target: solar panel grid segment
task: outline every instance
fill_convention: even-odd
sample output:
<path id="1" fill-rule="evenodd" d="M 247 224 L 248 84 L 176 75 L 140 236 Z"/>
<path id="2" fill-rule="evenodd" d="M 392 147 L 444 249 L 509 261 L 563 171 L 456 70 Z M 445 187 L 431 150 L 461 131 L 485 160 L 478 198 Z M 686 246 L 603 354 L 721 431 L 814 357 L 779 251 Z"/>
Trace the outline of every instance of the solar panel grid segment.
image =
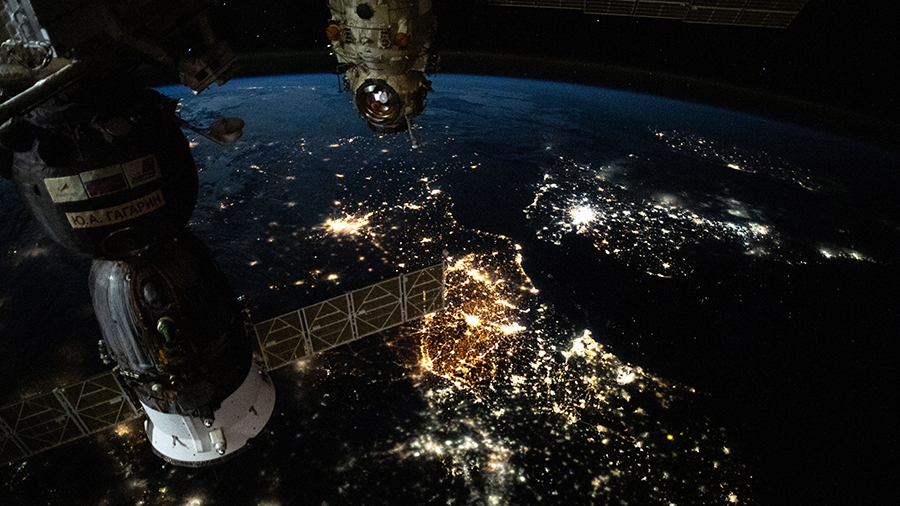
<path id="1" fill-rule="evenodd" d="M 80 437 L 83 433 L 67 414 L 65 410 L 53 393 L 46 393 L 0 409 L 0 415 L 12 429 L 17 437 L 31 454 L 52 448 Z"/>
<path id="2" fill-rule="evenodd" d="M 688 9 L 688 4 L 682 1 L 650 0 L 639 0 L 636 4 L 633 16 L 642 17 L 666 18 L 671 19 L 683 19 Z"/>
<path id="3" fill-rule="evenodd" d="M 749 0 L 693 0 L 688 2 L 691 6 L 691 8 L 710 7 L 734 8 L 741 9 L 745 7 Z"/>
<path id="4" fill-rule="evenodd" d="M 256 324 L 254 326 L 267 370 L 277 369 L 297 359 L 343 345 L 434 312 L 443 307 L 444 273 L 443 263 L 381 282 Z"/>
<path id="5" fill-rule="evenodd" d="M 308 349 L 305 328 L 300 310 L 296 310 L 269 320 L 256 324 L 254 328 L 259 341 L 266 367 L 269 370 L 278 368 L 293 360 L 309 354 L 312 349 Z"/>
<path id="6" fill-rule="evenodd" d="M 683 20 L 688 23 L 713 24 L 735 24 L 741 15 L 742 9 L 738 8 L 728 8 L 699 6 L 695 6 L 687 12 Z"/>
<path id="7" fill-rule="evenodd" d="M 738 23 L 742 25 L 784 28 L 788 26 L 796 17 L 799 13 L 799 10 L 774 10 L 752 9 L 748 7 L 744 10 Z"/>
<path id="8" fill-rule="evenodd" d="M 70 387 L 64 389 L 88 432 L 92 433 L 137 417 L 136 411 L 113 373 L 106 373 Z"/>
<path id="9" fill-rule="evenodd" d="M 422 317 L 444 307 L 444 290 L 445 286 L 444 273 L 444 267 L 441 263 L 403 276 L 403 281 L 405 288 L 405 320 L 407 321 Z"/>
<path id="10" fill-rule="evenodd" d="M 597 0 L 590 0 L 585 2 L 584 12 L 587 14 L 614 15 L 623 16 L 632 16 L 636 5 L 636 1 L 614 0 L 609 1 Z"/>
<path id="11" fill-rule="evenodd" d="M 799 12 L 806 4 L 810 0 L 748 0 L 746 8 L 751 9 L 771 10 L 789 12 Z"/>
<path id="12" fill-rule="evenodd" d="M 355 312 L 358 337 L 361 338 L 376 333 L 382 329 L 394 327 L 403 323 L 401 311 L 401 289 L 400 285 L 401 279 L 398 277 L 361 289 L 351 292 L 351 299 Z"/>
<path id="13" fill-rule="evenodd" d="M 532 7 L 547 8 L 576 9 L 583 9 L 584 0 L 503 0 L 501 1 L 491 1 L 490 4 L 494 4 L 508 6 Z"/>
<path id="14" fill-rule="evenodd" d="M 139 416 L 112 371 L 48 393 L 35 396 L 0 408 L 0 463 L 16 460 L 56 447 L 74 440 L 135 418 Z"/>
<path id="15" fill-rule="evenodd" d="M 354 340 L 350 319 L 350 306 L 347 294 L 302 309 L 303 314 L 308 325 L 308 330 L 313 352 L 319 352 Z"/>
<path id="16" fill-rule="evenodd" d="M 0 464 L 10 462 L 24 458 L 30 454 L 25 448 L 24 444 L 20 441 L 16 437 L 11 427 L 0 417 Z"/>
<path id="17" fill-rule="evenodd" d="M 582 9 L 585 14 L 678 19 L 688 23 L 750 26 L 758 27 L 785 28 L 792 22 L 809 0 L 585 0 L 580 2 L 560 0 L 488 0 L 491 5 L 571 9 Z"/>

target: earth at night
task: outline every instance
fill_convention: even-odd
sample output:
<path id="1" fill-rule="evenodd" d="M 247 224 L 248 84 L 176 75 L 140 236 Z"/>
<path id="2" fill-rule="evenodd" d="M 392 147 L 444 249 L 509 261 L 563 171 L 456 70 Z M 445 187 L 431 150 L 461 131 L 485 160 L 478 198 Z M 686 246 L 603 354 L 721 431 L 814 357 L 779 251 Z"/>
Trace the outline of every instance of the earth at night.
<path id="1" fill-rule="evenodd" d="M 381 136 L 368 130 L 331 74 L 239 79 L 195 97 L 179 87 L 160 90 L 181 100 L 180 116 L 200 126 L 226 115 L 246 120 L 245 137 L 225 148 L 187 131 L 200 173 L 200 198 L 188 228 L 208 245 L 257 322 L 446 259 L 448 309 L 408 327 L 375 335 L 272 372 L 279 395 L 274 416 L 250 450 L 219 466 L 185 470 L 165 463 L 153 454 L 137 421 L 0 468 L 0 504 L 88 505 L 591 504 L 665 505 L 809 503 L 824 499 L 864 501 L 865 495 L 898 479 L 898 467 L 878 464 L 890 453 L 891 432 L 884 414 L 897 399 L 886 374 L 896 357 L 900 215 L 895 201 L 900 153 L 749 115 L 651 96 L 578 85 L 466 75 L 437 75 L 425 110 L 409 134 Z M 90 260 L 62 250 L 43 235 L 8 181 L 0 181 L 0 374 L 3 404 L 102 372 L 87 285 Z"/>

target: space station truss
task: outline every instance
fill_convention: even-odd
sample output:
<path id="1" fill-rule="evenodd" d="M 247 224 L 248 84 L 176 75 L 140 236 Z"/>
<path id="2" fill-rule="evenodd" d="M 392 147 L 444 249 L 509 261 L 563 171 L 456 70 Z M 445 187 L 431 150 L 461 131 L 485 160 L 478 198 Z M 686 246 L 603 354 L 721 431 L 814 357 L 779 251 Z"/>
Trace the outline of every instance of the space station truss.
<path id="1" fill-rule="evenodd" d="M 55 389 L 49 393 L 41 394 L 0 408 L 0 463 L 15 461 L 125 422 L 140 416 L 113 372 L 109 372 L 69 386 Z"/>
<path id="2" fill-rule="evenodd" d="M 258 338 L 267 370 L 277 369 L 297 359 L 333 348 L 425 316 L 444 308 L 444 264 L 440 264 L 393 278 L 253 325 Z M 19 460 L 143 416 L 136 408 L 114 372 L 108 372 L 81 382 L 31 397 L 0 408 L 0 464 Z"/>
<path id="3" fill-rule="evenodd" d="M 259 323 L 254 326 L 267 370 L 280 368 L 300 358 L 336 347 L 422 317 L 444 307 L 444 264 L 440 264 L 396 277 Z"/>
<path id="4" fill-rule="evenodd" d="M 786 28 L 794 19 L 806 4 L 808 0 L 489 0 L 490 5 L 565 9 L 580 10 L 589 15 L 607 15 L 675 19 L 691 23 L 748 26 L 755 27 Z"/>

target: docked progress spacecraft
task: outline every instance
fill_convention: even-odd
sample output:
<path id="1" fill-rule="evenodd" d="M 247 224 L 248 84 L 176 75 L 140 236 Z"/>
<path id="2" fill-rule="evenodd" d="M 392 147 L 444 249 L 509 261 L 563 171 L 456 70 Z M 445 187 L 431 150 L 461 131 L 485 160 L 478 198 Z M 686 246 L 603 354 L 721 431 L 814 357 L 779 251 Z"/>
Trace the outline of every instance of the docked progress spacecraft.
<path id="1" fill-rule="evenodd" d="M 326 31 L 332 50 L 340 65 L 338 70 L 345 72 L 344 80 L 347 88 L 353 93 L 355 106 L 360 114 L 375 131 L 386 133 L 400 132 L 409 128 L 411 120 L 424 110 L 426 95 L 432 89 L 426 75 L 434 71 L 436 59 L 433 47 L 435 21 L 430 0 L 328 0 L 332 16 Z"/>

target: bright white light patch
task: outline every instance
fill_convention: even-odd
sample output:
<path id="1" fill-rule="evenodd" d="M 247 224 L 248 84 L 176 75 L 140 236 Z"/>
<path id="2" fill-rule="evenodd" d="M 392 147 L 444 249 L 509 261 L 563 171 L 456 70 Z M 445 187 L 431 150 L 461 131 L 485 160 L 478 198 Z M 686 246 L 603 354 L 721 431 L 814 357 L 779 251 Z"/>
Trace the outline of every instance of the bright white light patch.
<path id="1" fill-rule="evenodd" d="M 594 220 L 596 216 L 594 210 L 587 206 L 580 206 L 570 210 L 570 215 L 572 219 L 572 225 L 579 226 L 588 224 Z"/>
<path id="2" fill-rule="evenodd" d="M 623 368 L 618 372 L 616 380 L 618 384 L 622 385 L 630 383 L 635 380 L 636 377 L 635 372 L 627 368 Z"/>
<path id="3" fill-rule="evenodd" d="M 329 233 L 333 234 L 354 235 L 360 233 L 361 230 L 369 224 L 369 219 L 372 213 L 369 213 L 361 217 L 347 216 L 337 219 L 329 219 L 324 223 L 324 227 Z"/>

